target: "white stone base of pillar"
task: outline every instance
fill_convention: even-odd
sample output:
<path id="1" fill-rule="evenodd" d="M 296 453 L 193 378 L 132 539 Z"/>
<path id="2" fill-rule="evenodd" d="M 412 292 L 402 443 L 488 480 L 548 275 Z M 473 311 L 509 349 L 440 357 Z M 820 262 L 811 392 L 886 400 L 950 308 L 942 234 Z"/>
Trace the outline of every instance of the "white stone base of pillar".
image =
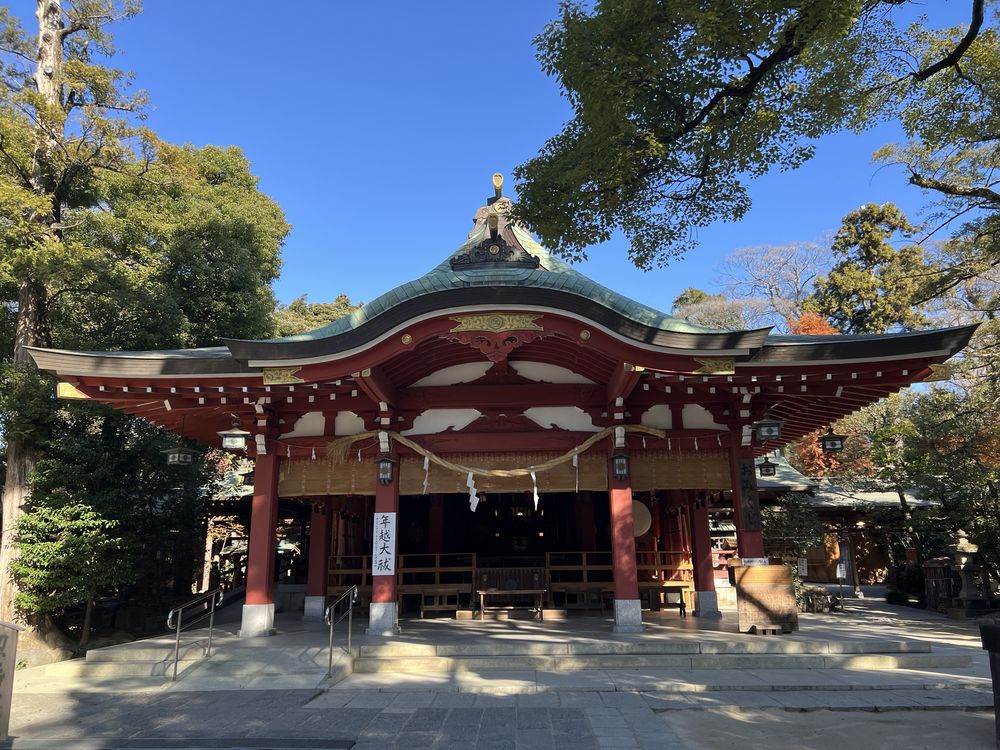
<path id="1" fill-rule="evenodd" d="M 622 600 L 614 599 L 614 621 L 613 632 L 618 633 L 639 633 L 644 631 L 641 616 L 641 605 L 640 600 Z"/>
<path id="2" fill-rule="evenodd" d="M 322 596 L 304 596 L 304 611 L 303 618 L 310 620 L 321 620 L 325 613 L 326 601 L 326 597 Z"/>
<path id="3" fill-rule="evenodd" d="M 239 633 L 241 639 L 274 635 L 274 622 L 275 606 L 273 602 L 269 604 L 243 605 L 241 627 Z"/>
<path id="4" fill-rule="evenodd" d="M 369 612 L 369 625 L 366 631 L 366 635 L 383 636 L 393 636 L 399 633 L 397 621 L 397 602 L 382 603 L 371 602 Z"/>
<path id="5" fill-rule="evenodd" d="M 718 598 L 715 591 L 696 591 L 696 606 L 693 612 L 693 616 L 707 618 L 721 618 L 722 614 L 718 606 Z"/>

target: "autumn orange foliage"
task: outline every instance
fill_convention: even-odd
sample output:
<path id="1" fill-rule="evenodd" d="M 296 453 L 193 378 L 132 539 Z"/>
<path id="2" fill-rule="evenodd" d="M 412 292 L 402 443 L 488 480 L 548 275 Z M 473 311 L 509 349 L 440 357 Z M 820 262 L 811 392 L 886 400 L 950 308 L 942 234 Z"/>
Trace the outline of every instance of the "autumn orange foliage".
<path id="1" fill-rule="evenodd" d="M 790 458 L 792 464 L 803 474 L 810 477 L 823 477 L 835 473 L 840 464 L 835 455 L 825 453 L 819 442 L 820 431 L 808 434 L 789 446 Z"/>
<path id="2" fill-rule="evenodd" d="M 788 326 L 790 333 L 801 335 L 827 335 L 840 333 L 824 317 L 814 312 L 806 311 L 801 314 L 798 318 L 788 320 Z"/>

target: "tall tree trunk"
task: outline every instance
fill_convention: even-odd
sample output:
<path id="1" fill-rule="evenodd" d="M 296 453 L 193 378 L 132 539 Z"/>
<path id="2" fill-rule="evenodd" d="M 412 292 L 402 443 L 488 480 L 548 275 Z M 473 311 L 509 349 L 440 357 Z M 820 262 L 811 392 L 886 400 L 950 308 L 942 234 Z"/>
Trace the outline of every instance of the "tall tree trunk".
<path id="1" fill-rule="evenodd" d="M 81 631 L 78 647 L 81 652 L 85 649 L 89 641 L 91 626 L 95 604 L 95 594 L 89 593 L 87 599 L 84 618 Z"/>
<path id="2" fill-rule="evenodd" d="M 51 197 L 51 210 L 36 215 L 32 218 L 44 227 L 52 239 L 61 240 L 61 232 L 58 227 L 60 204 L 52 166 L 53 155 L 64 132 L 64 115 L 60 93 L 63 56 L 63 23 L 62 0 L 37 0 L 36 13 L 39 25 L 35 83 L 42 100 L 38 110 L 31 179 L 35 193 Z M 15 608 L 16 585 L 11 576 L 10 564 L 16 553 L 13 543 L 18 519 L 24 511 L 28 497 L 28 481 L 37 464 L 38 452 L 34 443 L 14 434 L 8 442 L 6 452 L 7 470 L 2 503 L 2 533 L 0 543 L 0 620 L 21 621 L 28 629 L 21 637 L 20 649 L 25 652 L 46 652 L 65 648 L 65 640 L 54 628 L 49 617 L 22 619 Z M 48 294 L 44 284 L 28 277 L 20 281 L 15 336 L 14 365 L 29 370 L 34 367 L 26 347 L 48 345 L 50 341 L 48 330 L 47 311 Z M 43 653 L 37 661 L 52 660 Z"/>

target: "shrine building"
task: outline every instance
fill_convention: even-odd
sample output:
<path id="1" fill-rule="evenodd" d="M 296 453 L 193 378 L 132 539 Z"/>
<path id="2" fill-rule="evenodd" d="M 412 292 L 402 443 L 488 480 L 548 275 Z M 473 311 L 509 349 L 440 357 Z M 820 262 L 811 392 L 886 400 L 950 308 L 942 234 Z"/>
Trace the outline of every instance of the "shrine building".
<path id="1" fill-rule="evenodd" d="M 557 259 L 508 217 L 511 206 L 496 176 L 493 196 L 476 211 L 469 239 L 434 268 L 319 330 L 286 338 L 256 341 L 227 340 L 219 347 L 169 351 L 95 352 L 31 349 L 37 367 L 58 377 L 60 397 L 94 399 L 210 446 L 219 446 L 219 433 L 247 434 L 246 454 L 256 462 L 241 636 L 268 635 L 274 625 L 276 524 L 279 499 L 309 504 L 310 512 L 305 616 L 319 616 L 330 597 L 356 584 L 369 609 L 369 634 L 393 634 L 400 616 L 460 616 L 522 605 L 537 615 L 572 610 L 611 612 L 616 632 L 641 631 L 643 609 L 670 606 L 717 618 L 727 555 L 759 559 L 764 553 L 756 485 L 757 458 L 922 379 L 966 345 L 975 327 L 860 336 L 775 335 L 769 328 L 731 331 L 704 328 L 643 305 L 596 283 Z M 717 531 L 733 529 L 736 550 Z"/>

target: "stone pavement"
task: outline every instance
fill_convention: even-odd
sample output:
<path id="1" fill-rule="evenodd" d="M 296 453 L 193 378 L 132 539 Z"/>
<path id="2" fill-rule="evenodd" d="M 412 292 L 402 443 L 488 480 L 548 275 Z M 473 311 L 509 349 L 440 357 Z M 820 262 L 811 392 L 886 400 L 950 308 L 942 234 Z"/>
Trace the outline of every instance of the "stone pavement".
<path id="1" fill-rule="evenodd" d="M 463 748 L 469 750 L 652 748 L 659 750 L 721 748 L 802 748 L 808 750 L 954 747 L 958 750 L 994 747 L 988 667 L 971 623 L 953 623 L 933 615 L 867 601 L 850 616 L 805 618 L 806 632 L 780 641 L 789 644 L 826 635 L 844 641 L 892 637 L 931 643 L 936 653 L 969 654 L 970 666 L 911 669 L 679 669 L 643 667 L 555 672 L 520 670 L 423 674 L 357 673 L 336 684 L 324 681 L 326 653 L 308 630 L 290 628 L 286 636 L 233 643 L 188 672 L 178 682 L 166 682 L 161 675 L 116 674 L 100 661 L 77 673 L 64 667 L 20 671 L 16 678 L 11 730 L 14 750 L 104 750 L 242 748 L 291 750 Z M 643 638 L 713 638 L 766 645 L 768 641 L 681 623 L 681 630 L 650 630 Z M 484 635 L 534 643 L 547 634 L 513 623 Z M 411 639 L 431 638 L 435 623 L 412 629 Z M 614 640 L 608 633 L 576 634 L 577 639 Z M 277 655 L 272 645 L 284 641 L 286 649 Z M 549 642 L 568 635 L 548 632 Z"/>
<path id="2" fill-rule="evenodd" d="M 778 742 L 776 732 L 817 721 L 802 712 L 848 716 L 834 721 L 860 728 L 877 721 L 893 740 L 919 740 L 925 735 L 915 731 L 916 709 L 935 710 L 927 726 L 969 724 L 974 715 L 965 709 L 985 709 L 991 704 L 991 694 L 973 688 L 935 691 L 772 691 L 744 690 L 695 693 L 555 692 L 515 695 L 496 695 L 449 692 L 369 692 L 282 690 L 116 693 L 22 694 L 15 696 L 12 732 L 15 750 L 50 748 L 220 748 L 351 748 L 358 750 L 512 750 L 632 748 L 663 750 L 729 747 L 725 732 L 745 733 L 748 722 L 764 731 L 760 747 L 800 747 Z M 970 725 L 968 742 L 953 745 L 960 748 L 991 747 L 992 722 L 977 721 Z M 863 737 L 852 749 L 901 745 L 866 745 Z M 842 748 L 835 743 L 800 746 Z M 729 717 L 730 730 L 721 717 Z"/>

